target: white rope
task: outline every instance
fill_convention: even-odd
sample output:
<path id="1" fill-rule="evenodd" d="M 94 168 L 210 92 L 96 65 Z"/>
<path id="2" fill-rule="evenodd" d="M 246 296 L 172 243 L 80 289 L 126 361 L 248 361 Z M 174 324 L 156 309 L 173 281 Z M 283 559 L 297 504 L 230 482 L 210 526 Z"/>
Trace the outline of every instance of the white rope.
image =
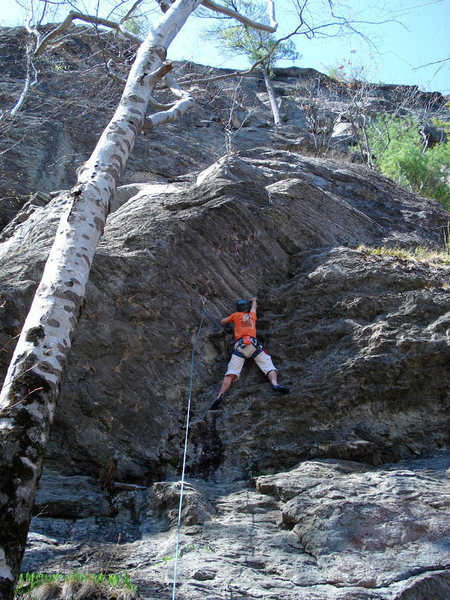
<path id="1" fill-rule="evenodd" d="M 194 344 L 192 352 L 191 361 L 190 378 L 189 389 L 188 406 L 186 418 L 186 429 L 181 482 L 181 487 L 179 504 L 177 530 L 176 543 L 174 574 L 172 600 L 175 600 L 177 573 L 179 546 L 179 542 L 181 522 L 182 507 L 184 487 L 185 477 L 185 472 L 187 452 L 188 443 L 189 427 L 192 392 L 192 386 L 194 367 L 194 359 L 196 348 L 199 338 L 206 310 L 205 305 L 205 301 L 202 297 L 203 306 L 204 306 L 202 315 L 196 338 Z"/>

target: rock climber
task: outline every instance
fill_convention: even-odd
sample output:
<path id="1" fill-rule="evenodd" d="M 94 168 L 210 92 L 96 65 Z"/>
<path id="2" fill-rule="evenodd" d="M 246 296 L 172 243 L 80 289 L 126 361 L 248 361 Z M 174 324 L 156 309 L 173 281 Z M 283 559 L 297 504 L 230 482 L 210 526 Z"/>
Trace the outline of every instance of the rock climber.
<path id="1" fill-rule="evenodd" d="M 259 368 L 263 371 L 272 385 L 272 389 L 277 392 L 284 394 L 289 392 L 289 388 L 279 385 L 277 379 L 278 375 L 278 371 L 274 365 L 270 356 L 263 348 L 256 338 L 256 323 L 257 317 L 256 312 L 257 302 L 257 298 L 252 298 L 248 300 L 241 299 L 236 302 L 236 311 L 219 322 L 223 327 L 228 323 L 234 323 L 234 328 L 235 342 L 232 356 L 229 362 L 218 396 L 211 406 L 210 410 L 217 410 L 224 400 L 224 396 L 234 380 L 238 379 L 246 359 L 254 359 Z"/>

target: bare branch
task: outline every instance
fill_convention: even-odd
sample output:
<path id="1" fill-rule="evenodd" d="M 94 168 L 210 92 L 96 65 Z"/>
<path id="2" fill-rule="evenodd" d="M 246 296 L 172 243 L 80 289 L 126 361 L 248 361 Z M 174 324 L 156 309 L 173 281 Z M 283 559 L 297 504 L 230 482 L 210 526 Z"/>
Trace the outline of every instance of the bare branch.
<path id="1" fill-rule="evenodd" d="M 26 53 L 27 63 L 27 72 L 25 81 L 24 86 L 21 93 L 19 98 L 14 106 L 9 110 L 3 112 L 0 116 L 0 123 L 7 118 L 13 118 L 17 113 L 20 109 L 23 104 L 30 89 L 37 84 L 38 80 L 38 73 L 36 69 L 32 60 L 32 49 L 28 44 Z"/>
<path id="2" fill-rule="evenodd" d="M 146 132 L 157 126 L 174 121 L 181 117 L 184 113 L 192 107 L 194 103 L 194 99 L 190 96 L 186 94 L 185 97 L 176 102 L 171 109 L 159 112 L 147 117 L 143 126 L 143 131 Z"/>
<path id="3" fill-rule="evenodd" d="M 190 108 L 193 104 L 194 100 L 189 93 L 183 90 L 177 82 L 172 73 L 167 73 L 164 77 L 164 81 L 166 85 L 171 91 L 175 95 L 181 99 L 172 104 L 162 104 L 158 102 L 152 97 L 150 98 L 150 102 L 154 108 L 159 109 L 159 112 L 147 117 L 143 126 L 143 131 L 145 132 L 159 125 L 176 120 Z"/>
<path id="4" fill-rule="evenodd" d="M 252 20 L 244 16 L 238 12 L 225 6 L 216 3 L 212 0 L 203 0 L 202 4 L 206 7 L 214 11 L 235 19 L 247 26 L 259 30 L 273 33 L 277 30 L 278 24 L 275 19 L 275 10 L 273 1 L 267 0 L 266 1 L 268 5 L 270 25 L 266 25 Z"/>
<path id="5" fill-rule="evenodd" d="M 143 1 L 144 0 L 136 0 L 132 7 L 127 12 L 120 20 L 120 24 L 124 23 L 126 21 L 131 17 L 134 12 Z"/>
<path id="6" fill-rule="evenodd" d="M 9 344 L 20 336 L 20 334 L 17 334 L 16 336 L 9 338 L 9 339 L 0 350 L 0 352 L 7 352 L 7 347 Z M 0 308 L 3 308 L 5 306 L 6 302 L 7 301 L 3 301 L 3 302 L 0 306 Z"/>
<path id="7" fill-rule="evenodd" d="M 412 69 L 413 71 L 430 66 L 437 64 L 444 64 L 448 61 L 450 60 L 450 57 L 447 57 L 447 58 L 435 61 L 421 65 Z"/>
<path id="8" fill-rule="evenodd" d="M 175 103 L 166 104 L 158 102 L 153 96 L 150 96 L 149 103 L 152 107 L 153 108 L 159 111 L 166 111 L 172 109 L 175 105 Z"/>
<path id="9" fill-rule="evenodd" d="M 43 389 L 43 387 L 38 387 L 30 391 L 20 400 L 14 404 L 9 407 L 9 409 L 15 408 L 18 405 L 25 402 L 26 399 L 32 394 Z"/>
<path id="10" fill-rule="evenodd" d="M 138 44 L 141 44 L 143 40 L 139 37 L 131 33 L 121 24 L 105 19 L 71 11 L 63 22 L 44 37 L 42 40 L 38 41 L 34 54 L 38 57 L 43 51 L 50 41 L 68 29 L 74 20 L 80 20 L 84 22 L 111 28 L 123 34 L 128 39 Z"/>
<path id="11" fill-rule="evenodd" d="M 248 75 L 254 72 L 257 67 L 263 61 L 257 61 L 251 68 L 245 71 L 241 71 L 237 70 L 232 72 L 221 75 L 192 80 L 185 80 L 180 83 L 183 85 L 194 85 L 212 82 L 229 79 L 235 77 L 239 77 Z"/>
<path id="12" fill-rule="evenodd" d="M 182 89 L 178 83 L 173 75 L 173 74 L 170 73 L 166 75 L 164 79 L 167 86 L 172 92 L 174 95 L 180 98 L 185 98 L 189 96 L 188 92 Z"/>
<path id="13" fill-rule="evenodd" d="M 125 86 L 126 84 L 126 80 L 116 73 L 113 69 L 115 65 L 114 59 L 110 59 L 107 63 L 108 72 L 108 76 L 115 81 L 121 85 Z"/>

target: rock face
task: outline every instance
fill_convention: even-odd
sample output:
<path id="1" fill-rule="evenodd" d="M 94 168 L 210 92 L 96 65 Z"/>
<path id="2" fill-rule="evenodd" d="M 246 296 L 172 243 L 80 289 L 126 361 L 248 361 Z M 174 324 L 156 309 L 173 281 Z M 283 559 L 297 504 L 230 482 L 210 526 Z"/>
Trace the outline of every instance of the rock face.
<path id="1" fill-rule="evenodd" d="M 85 305 L 66 370 L 23 570 L 129 570 L 144 599 L 171 598 L 181 469 L 192 350 L 202 317 L 204 321 L 194 359 L 193 395 L 178 573 L 179 599 L 266 598 L 277 600 L 444 599 L 450 590 L 448 532 L 448 382 L 450 313 L 449 266 L 397 253 L 375 255 L 369 247 L 442 248 L 449 215 L 435 202 L 410 194 L 367 168 L 349 162 L 308 156 L 300 151 L 301 130 L 262 127 L 261 111 L 252 113 L 253 124 L 239 130 L 234 139 L 236 152 L 221 149 L 224 133 L 220 121 L 207 119 L 204 105 L 182 121 L 155 133 L 138 147 L 123 185 L 119 188 L 92 269 Z M 3 375 L 42 270 L 66 196 L 44 186 L 13 219 L 8 211 L 0 245 L 1 276 L 0 355 Z M 254 364 L 249 364 L 231 390 L 221 411 L 208 412 L 229 358 L 231 338 L 216 322 L 234 310 L 235 298 L 258 295 L 258 334 L 280 370 L 280 381 L 292 389 L 286 396 L 276 396 Z M 297 72 L 281 72 L 278 85 L 281 90 Z M 71 182 L 63 172 L 55 187 Z M 256 77 L 245 90 L 259 89 Z"/>
<path id="2" fill-rule="evenodd" d="M 358 119 L 358 111 L 371 116 L 383 113 L 412 114 L 424 123 L 424 133 L 432 146 L 446 134 L 432 124 L 434 117 L 450 122 L 450 112 L 446 106 L 446 100 L 440 93 L 425 93 L 412 86 L 346 84 L 332 79 L 312 69 L 292 67 L 276 70 L 275 90 L 280 101 L 284 123 L 282 128 L 274 128 L 269 102 L 262 74 L 192 86 L 191 92 L 196 101 L 195 107 L 179 121 L 142 136 L 127 164 L 121 184 L 163 182 L 209 166 L 230 150 L 239 152 L 257 147 L 277 148 L 320 156 L 348 157 L 348 147 L 356 142 L 350 122 Z M 104 60 L 133 61 L 134 49 L 107 32 L 74 25 L 61 42 L 51 47 L 38 58 L 35 65 L 39 72 L 39 82 L 14 120 L 0 124 L 0 213 L 5 212 L 9 203 L 8 218 L 37 192 L 46 193 L 74 186 L 76 170 L 86 161 L 120 99 L 121 86 L 108 77 Z M 15 103 L 22 90 L 26 71 L 26 54 L 27 34 L 24 28 L 0 28 L 0 110 L 9 110 Z M 221 75 L 226 71 L 188 63 L 175 63 L 175 73 L 180 82 Z"/>

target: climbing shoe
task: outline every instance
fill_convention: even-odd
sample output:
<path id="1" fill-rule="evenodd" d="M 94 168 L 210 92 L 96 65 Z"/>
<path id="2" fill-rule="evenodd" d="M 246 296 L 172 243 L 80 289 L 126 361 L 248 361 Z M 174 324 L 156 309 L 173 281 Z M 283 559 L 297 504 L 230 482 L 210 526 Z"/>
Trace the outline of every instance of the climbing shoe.
<path id="1" fill-rule="evenodd" d="M 278 384 L 279 385 L 272 385 L 273 392 L 274 391 L 282 394 L 286 394 L 289 393 L 289 388 Z"/>
<path id="2" fill-rule="evenodd" d="M 222 395 L 220 396 L 218 396 L 216 400 L 213 403 L 210 408 L 210 410 L 218 410 L 224 399 L 224 396 Z"/>

